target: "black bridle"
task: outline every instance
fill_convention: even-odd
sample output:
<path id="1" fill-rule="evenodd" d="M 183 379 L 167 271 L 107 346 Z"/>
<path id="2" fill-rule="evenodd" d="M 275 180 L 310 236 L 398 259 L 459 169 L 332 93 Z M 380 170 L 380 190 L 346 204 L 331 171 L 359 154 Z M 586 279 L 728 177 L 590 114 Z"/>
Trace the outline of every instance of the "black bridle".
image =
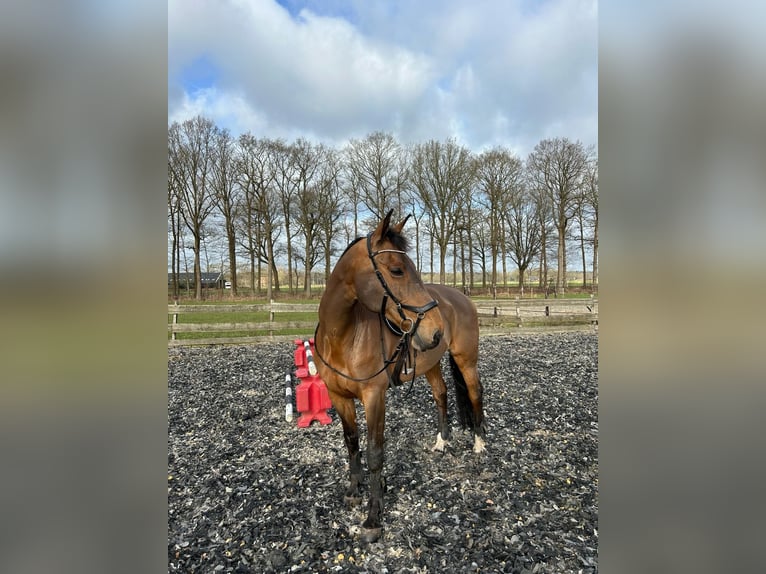
<path id="1" fill-rule="evenodd" d="M 368 255 L 376 275 L 383 288 L 384 293 L 379 314 L 379 318 L 381 325 L 381 350 L 383 358 L 383 365 L 376 373 L 364 378 L 356 378 L 342 372 L 330 365 L 322 356 L 317 346 L 317 335 L 319 324 L 315 330 L 314 344 L 317 356 L 333 372 L 343 377 L 356 382 L 365 382 L 375 377 L 388 368 L 391 364 L 395 364 L 393 373 L 389 375 L 389 382 L 398 387 L 402 382 L 400 377 L 402 369 L 409 366 L 411 338 L 415 333 L 421 321 L 427 312 L 438 306 L 438 302 L 433 300 L 421 306 L 415 306 L 404 303 L 392 292 L 381 272 L 375 259 L 380 253 L 398 253 L 406 256 L 406 251 L 391 249 L 372 251 L 372 232 L 366 236 L 366 243 Z M 399 341 L 390 358 L 385 360 L 385 347 L 382 326 L 384 322 L 390 331 L 400 337 Z M 394 303 L 401 320 L 399 327 L 395 325 L 386 317 L 386 309 L 389 299 Z M 415 368 L 416 352 L 414 349 L 411 371 L 413 382 L 415 377 Z M 403 310 L 409 311 L 416 314 L 416 321 L 407 317 Z"/>
<path id="2" fill-rule="evenodd" d="M 428 303 L 422 306 L 417 307 L 403 303 L 390 289 L 376 263 L 375 257 L 382 253 L 398 253 L 406 256 L 405 252 L 400 250 L 388 249 L 380 250 L 373 252 L 371 242 L 371 234 L 367 234 L 367 251 L 377 277 L 383 288 L 385 293 L 382 301 L 380 315 L 385 318 L 385 311 L 387 304 L 387 300 L 390 299 L 395 303 L 397 310 L 402 321 L 399 327 L 400 331 L 405 334 L 414 334 L 420 322 L 424 317 L 426 312 L 436 307 L 439 304 L 433 299 Z M 404 314 L 403 308 L 416 314 L 417 318 L 414 322 Z M 386 318 L 386 322 L 391 329 L 391 324 Z M 409 328 L 405 329 L 406 322 L 409 322 Z M 392 329 L 395 333 L 399 334 L 396 330 Z"/>

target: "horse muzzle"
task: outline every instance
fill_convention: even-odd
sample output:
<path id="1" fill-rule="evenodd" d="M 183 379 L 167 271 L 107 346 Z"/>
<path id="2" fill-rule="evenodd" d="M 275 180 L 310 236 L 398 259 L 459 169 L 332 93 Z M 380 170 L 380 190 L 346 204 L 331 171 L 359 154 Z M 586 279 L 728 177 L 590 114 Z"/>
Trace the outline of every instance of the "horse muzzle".
<path id="1" fill-rule="evenodd" d="M 423 333 L 419 330 L 415 331 L 412 341 L 415 348 L 420 351 L 426 351 L 437 347 L 443 338 L 443 334 L 441 329 L 436 329 L 433 333 L 431 337 L 423 337 Z"/>
<path id="2" fill-rule="evenodd" d="M 401 306 L 417 313 L 417 319 L 412 326 L 411 332 L 413 345 L 417 351 L 426 351 L 434 348 L 439 345 L 443 337 L 443 333 L 440 314 L 437 308 L 438 304 L 435 300 L 421 307 Z M 434 314 L 428 312 L 436 310 Z"/>

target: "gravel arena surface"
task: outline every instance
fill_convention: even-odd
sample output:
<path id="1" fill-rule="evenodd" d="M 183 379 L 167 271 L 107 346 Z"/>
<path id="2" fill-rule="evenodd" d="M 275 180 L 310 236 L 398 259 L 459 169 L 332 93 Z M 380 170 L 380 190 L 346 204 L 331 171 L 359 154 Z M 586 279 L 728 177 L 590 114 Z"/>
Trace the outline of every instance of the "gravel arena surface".
<path id="1" fill-rule="evenodd" d="M 293 366 L 294 345 L 288 342 L 257 345 L 171 348 L 168 352 L 168 572 L 235 573 L 308 572 L 431 573 L 462 572 L 565 573 L 598 572 L 598 333 L 576 332 L 483 337 L 480 342 L 480 367 L 488 429 L 486 453 L 473 454 L 471 435 L 457 426 L 451 375 L 445 358 L 442 363 L 449 394 L 452 437 L 444 453 L 431 452 L 436 436 L 436 409 L 425 377 L 419 377 L 408 393 L 408 385 L 390 389 L 387 394 L 383 535 L 377 543 L 363 543 L 359 532 L 367 504 L 348 509 L 342 501 L 348 478 L 348 459 L 339 419 L 331 408 L 332 423 L 302 429 L 285 421 L 284 373 Z M 362 453 L 366 452 L 366 431 L 362 406 L 357 405 Z"/>

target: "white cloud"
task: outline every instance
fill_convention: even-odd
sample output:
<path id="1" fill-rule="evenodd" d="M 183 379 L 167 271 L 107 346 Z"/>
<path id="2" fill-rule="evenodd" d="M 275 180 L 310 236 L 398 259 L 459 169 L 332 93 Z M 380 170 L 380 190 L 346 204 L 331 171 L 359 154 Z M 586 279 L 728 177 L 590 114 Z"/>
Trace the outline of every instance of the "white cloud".
<path id="1" fill-rule="evenodd" d="M 214 88 L 197 91 L 194 95 L 184 93 L 180 101 L 169 114 L 168 118 L 169 122 L 181 121 L 201 114 L 215 119 L 218 126 L 224 127 L 235 133 L 247 131 L 262 134 L 271 131 L 276 138 L 279 134 L 279 130 L 270 126 L 267 118 L 256 111 L 242 95 L 230 92 L 222 92 Z"/>
<path id="2" fill-rule="evenodd" d="M 295 17 L 271 0 L 169 1 L 169 112 L 171 119 L 201 109 L 218 122 L 218 113 L 240 123 L 241 129 L 262 130 L 263 135 L 305 135 L 327 141 L 342 141 L 378 130 L 393 131 L 402 142 L 454 136 L 473 149 L 499 144 L 513 145 L 526 153 L 555 127 L 560 135 L 590 143 L 596 142 L 596 32 L 595 3 L 559 0 L 521 5 L 502 1 L 466 2 L 455 0 L 440 2 L 370 1 L 347 4 L 345 18 L 333 16 L 333 5 L 323 5 L 323 15 L 304 8 Z M 218 68 L 214 91 L 183 94 L 176 82 L 184 68 L 203 56 Z"/>

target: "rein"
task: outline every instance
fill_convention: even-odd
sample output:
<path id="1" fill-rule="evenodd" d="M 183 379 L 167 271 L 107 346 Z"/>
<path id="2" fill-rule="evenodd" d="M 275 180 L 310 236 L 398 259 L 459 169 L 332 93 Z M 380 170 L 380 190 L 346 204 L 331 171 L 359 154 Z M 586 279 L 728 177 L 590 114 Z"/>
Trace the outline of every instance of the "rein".
<path id="1" fill-rule="evenodd" d="M 382 300 L 379 316 L 381 340 L 381 351 L 383 358 L 383 366 L 376 372 L 368 377 L 360 378 L 353 377 L 340 371 L 328 363 L 322 356 L 317 345 L 318 323 L 315 330 L 314 339 L 314 348 L 318 357 L 330 370 L 339 375 L 355 382 L 366 382 L 377 376 L 387 369 L 390 365 L 395 364 L 393 373 L 389 374 L 389 382 L 395 386 L 403 384 L 400 377 L 403 368 L 406 374 L 412 373 L 411 389 L 415 376 L 417 350 L 412 351 L 412 362 L 410 371 L 410 357 L 411 337 L 416 331 L 425 314 L 439 304 L 434 299 L 422 306 L 415 306 L 403 303 L 390 289 L 376 262 L 375 257 L 382 253 L 399 253 L 406 256 L 406 252 L 400 250 L 386 249 L 373 252 L 371 242 L 372 232 L 367 235 L 366 240 L 368 255 L 376 275 L 385 293 Z M 390 358 L 385 360 L 385 345 L 383 331 L 384 323 L 392 333 L 400 337 L 399 341 Z M 389 298 L 394 303 L 401 320 L 400 326 L 396 326 L 386 317 L 385 312 Z M 412 311 L 418 318 L 414 321 L 405 315 L 404 310 Z"/>

